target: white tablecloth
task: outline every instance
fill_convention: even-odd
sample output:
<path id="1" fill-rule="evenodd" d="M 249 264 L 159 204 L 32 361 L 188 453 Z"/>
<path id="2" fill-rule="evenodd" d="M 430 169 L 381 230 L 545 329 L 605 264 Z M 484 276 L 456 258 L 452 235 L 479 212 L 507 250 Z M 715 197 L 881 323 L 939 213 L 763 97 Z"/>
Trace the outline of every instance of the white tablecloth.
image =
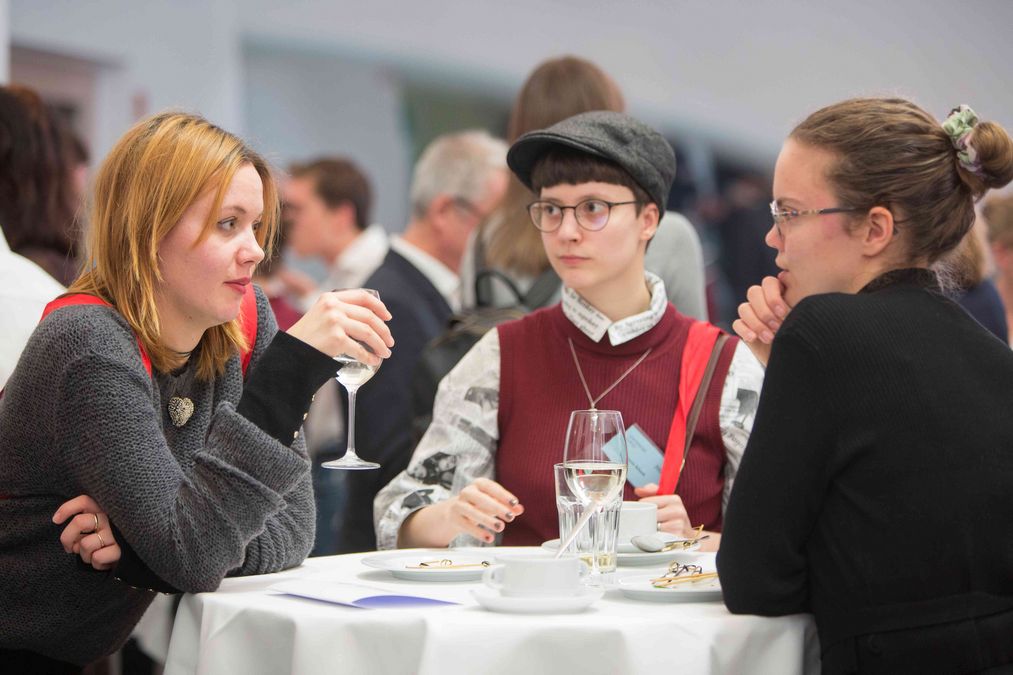
<path id="1" fill-rule="evenodd" d="M 276 574 L 226 580 L 217 592 L 184 596 L 175 618 L 165 675 L 237 673 L 248 675 L 371 673 L 448 675 L 458 673 L 548 673 L 613 674 L 649 673 L 752 674 L 788 675 L 819 672 L 818 643 L 812 618 L 806 615 L 772 618 L 730 615 L 721 603 L 656 603 L 632 601 L 613 588 L 589 610 L 581 614 L 531 615 L 500 614 L 483 610 L 470 594 L 479 582 L 420 583 L 394 579 L 388 573 L 361 565 L 362 554 L 308 559 L 302 567 Z M 463 603 L 459 606 L 418 609 L 358 609 L 266 592 L 268 587 L 278 582 L 323 573 L 334 579 Z M 621 568 L 619 574 L 644 574 L 645 569 Z"/>

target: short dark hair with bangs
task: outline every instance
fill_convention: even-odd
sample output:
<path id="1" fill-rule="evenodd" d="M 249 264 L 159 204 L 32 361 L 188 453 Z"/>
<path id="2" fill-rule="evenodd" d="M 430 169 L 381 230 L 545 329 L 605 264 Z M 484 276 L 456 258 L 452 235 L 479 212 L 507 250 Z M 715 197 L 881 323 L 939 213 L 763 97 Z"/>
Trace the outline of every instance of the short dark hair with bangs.
<path id="1" fill-rule="evenodd" d="M 636 210 L 638 215 L 644 205 L 654 203 L 646 191 L 618 164 L 607 159 L 566 147 L 559 146 L 549 150 L 536 162 L 531 175 L 532 188 L 536 195 L 543 189 L 562 184 L 577 185 L 590 182 L 599 182 L 619 185 L 629 188 L 637 201 Z"/>

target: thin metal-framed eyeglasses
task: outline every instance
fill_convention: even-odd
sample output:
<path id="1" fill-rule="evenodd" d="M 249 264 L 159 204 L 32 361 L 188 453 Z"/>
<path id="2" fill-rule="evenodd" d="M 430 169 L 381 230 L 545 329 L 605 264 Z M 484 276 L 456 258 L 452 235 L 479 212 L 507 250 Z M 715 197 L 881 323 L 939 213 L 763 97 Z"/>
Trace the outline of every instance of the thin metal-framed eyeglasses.
<path id="1" fill-rule="evenodd" d="M 862 210 L 851 207 L 832 207 L 820 209 L 814 209 L 800 210 L 779 208 L 776 201 L 771 202 L 769 206 L 775 228 L 779 237 L 783 238 L 782 225 L 789 221 L 802 216 L 817 215 L 825 215 L 839 213 L 857 212 Z"/>
<path id="2" fill-rule="evenodd" d="M 642 203 L 638 200 L 619 202 L 610 202 L 599 199 L 585 199 L 575 205 L 562 205 L 547 201 L 536 201 L 528 205 L 527 209 L 532 222 L 537 229 L 543 232 L 553 232 L 561 226 L 566 209 L 572 209 L 578 226 L 589 231 L 598 231 L 604 228 L 608 222 L 612 208 L 617 206 Z"/>

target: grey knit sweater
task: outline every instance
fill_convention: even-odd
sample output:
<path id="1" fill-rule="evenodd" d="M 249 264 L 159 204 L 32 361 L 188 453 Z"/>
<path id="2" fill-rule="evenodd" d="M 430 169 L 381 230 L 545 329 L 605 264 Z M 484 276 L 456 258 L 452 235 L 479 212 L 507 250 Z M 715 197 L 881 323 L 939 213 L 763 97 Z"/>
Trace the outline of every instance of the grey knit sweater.
<path id="1" fill-rule="evenodd" d="M 150 379 L 141 362 L 135 336 L 120 315 L 108 307 L 84 306 L 57 310 L 35 330 L 0 402 L 0 496 L 0 555 L 0 649 L 24 649 L 83 665 L 120 647 L 154 596 L 154 592 L 131 588 L 112 573 L 95 571 L 63 551 L 52 517 L 61 502 L 83 493 L 97 500 L 137 555 L 157 576 L 182 591 L 213 591 L 227 574 L 260 574 L 298 565 L 311 549 L 314 535 L 314 508 L 308 461 L 301 436 L 289 448 L 235 411 L 244 387 L 238 356 L 230 360 L 225 375 L 212 382 L 196 382 L 189 367 L 176 376 L 159 374 Z M 252 372 L 278 329 L 264 295 L 258 291 L 258 333 L 250 367 Z M 192 399 L 195 409 L 187 424 L 178 428 L 171 423 L 166 406 L 174 394 Z"/>

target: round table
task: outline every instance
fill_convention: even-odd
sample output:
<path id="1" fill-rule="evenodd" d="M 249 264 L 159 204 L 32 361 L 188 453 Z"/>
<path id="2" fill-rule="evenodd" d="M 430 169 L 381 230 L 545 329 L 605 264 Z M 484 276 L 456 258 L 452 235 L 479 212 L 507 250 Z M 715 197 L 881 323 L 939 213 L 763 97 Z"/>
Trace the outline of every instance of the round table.
<path id="1" fill-rule="evenodd" d="M 217 673 L 325 675 L 374 673 L 447 675 L 454 673 L 579 673 L 583 675 L 606 673 L 794 674 L 819 672 L 818 641 L 811 616 L 764 617 L 730 614 L 720 602 L 692 603 L 655 603 L 630 600 L 613 588 L 588 610 L 580 614 L 524 615 L 494 613 L 480 607 L 471 593 L 481 582 L 420 582 L 394 579 L 389 573 L 364 566 L 362 560 L 368 553 L 307 559 L 301 567 L 275 574 L 225 580 L 217 592 L 184 596 L 175 618 L 165 671 L 167 675 Z M 274 593 L 267 589 L 278 582 L 310 576 L 461 603 L 455 606 L 390 609 L 360 609 Z M 657 571 L 653 568 L 619 568 L 618 576 Z M 419 551 L 420 558 L 447 556 L 447 551 Z"/>

